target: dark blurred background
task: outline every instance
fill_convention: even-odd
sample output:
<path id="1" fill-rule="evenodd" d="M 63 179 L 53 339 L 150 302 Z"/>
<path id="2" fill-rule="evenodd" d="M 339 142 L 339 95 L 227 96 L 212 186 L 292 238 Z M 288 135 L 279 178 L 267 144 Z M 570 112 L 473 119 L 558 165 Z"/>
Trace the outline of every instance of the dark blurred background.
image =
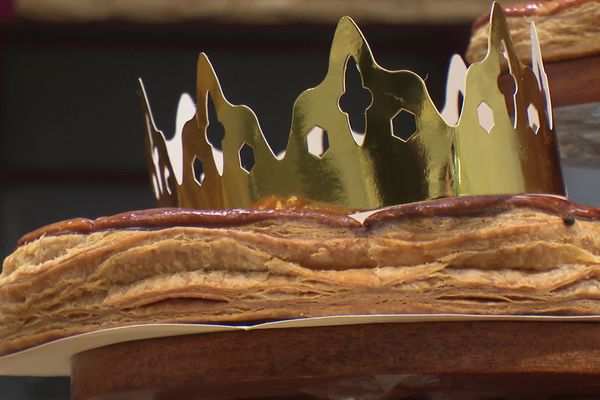
<path id="1" fill-rule="evenodd" d="M 453 1 L 436 8 L 436 1 L 375 1 L 362 8 L 350 1 L 306 2 L 295 11 L 289 8 L 296 2 L 259 1 L 205 2 L 205 8 L 174 12 L 172 8 L 145 8 L 142 0 L 133 1 L 119 9 L 106 9 L 117 2 L 81 1 L 0 1 L 0 259 L 6 257 L 22 234 L 49 223 L 80 216 L 91 218 L 155 205 L 146 169 L 142 116 L 136 78 L 143 77 L 158 127 L 169 136 L 174 132 L 176 107 L 181 92 L 194 93 L 196 60 L 199 50 L 208 53 L 230 102 L 248 104 L 258 115 L 267 139 L 276 150 L 285 149 L 294 99 L 303 89 L 318 84 L 326 72 L 329 46 L 338 16 L 353 15 L 365 34 L 380 64 L 391 69 L 411 68 L 425 78 L 437 106 L 442 107 L 447 64 L 452 53 L 463 53 L 469 40 L 471 21 L 488 7 L 488 1 Z M 0 399 L 67 399 L 68 378 L 26 378 L 0 377 Z M 598 170 L 582 167 L 565 167 L 565 175 L 571 198 L 585 204 L 600 205 L 600 178 Z"/>

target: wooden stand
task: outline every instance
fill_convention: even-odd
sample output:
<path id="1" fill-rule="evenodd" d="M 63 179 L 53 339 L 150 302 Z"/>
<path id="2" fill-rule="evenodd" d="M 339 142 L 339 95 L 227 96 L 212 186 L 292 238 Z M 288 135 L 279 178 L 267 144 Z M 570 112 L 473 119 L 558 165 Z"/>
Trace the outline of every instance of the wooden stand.
<path id="1" fill-rule="evenodd" d="M 262 330 L 204 334 L 147 340 L 113 345 L 81 353 L 72 361 L 72 395 L 74 399 L 191 399 L 279 397 L 308 398 L 447 398 L 452 399 L 549 398 L 575 396 L 600 396 L 600 323 L 576 322 L 427 322 Z"/>

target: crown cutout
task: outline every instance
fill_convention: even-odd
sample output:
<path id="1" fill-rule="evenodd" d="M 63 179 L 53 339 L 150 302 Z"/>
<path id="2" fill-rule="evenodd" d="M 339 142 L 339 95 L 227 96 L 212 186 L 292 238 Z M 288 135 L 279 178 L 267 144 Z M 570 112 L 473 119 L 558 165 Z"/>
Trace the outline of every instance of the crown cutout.
<path id="1" fill-rule="evenodd" d="M 349 17 L 339 20 L 333 40 L 327 74 L 319 85 L 300 94 L 294 105 L 288 147 L 284 153 L 275 155 L 265 140 L 256 115 L 248 106 L 231 104 L 226 100 L 214 70 L 205 53 L 200 54 L 197 67 L 197 106 L 187 94 L 180 99 L 175 136 L 169 140 L 155 126 L 143 85 L 140 81 L 148 137 L 147 148 L 151 176 L 159 205 L 201 209 L 315 207 L 327 205 L 356 210 L 361 210 L 451 196 L 495 194 L 540 193 L 565 195 L 560 167 L 547 82 L 535 29 L 532 24 L 532 68 L 522 65 L 516 57 L 502 9 L 496 4 L 492 6 L 488 52 L 484 60 L 467 68 L 459 55 L 451 59 L 444 109 L 440 113 L 432 101 L 422 78 L 409 70 L 391 71 L 377 65 L 361 32 Z M 339 105 L 346 91 L 346 71 L 350 58 L 357 64 L 363 88 L 370 93 L 372 100 L 365 110 L 363 132 L 353 132 L 348 114 Z M 209 126 L 221 124 L 225 135 L 209 140 Z M 209 100 L 216 110 L 216 120 L 209 120 Z"/>

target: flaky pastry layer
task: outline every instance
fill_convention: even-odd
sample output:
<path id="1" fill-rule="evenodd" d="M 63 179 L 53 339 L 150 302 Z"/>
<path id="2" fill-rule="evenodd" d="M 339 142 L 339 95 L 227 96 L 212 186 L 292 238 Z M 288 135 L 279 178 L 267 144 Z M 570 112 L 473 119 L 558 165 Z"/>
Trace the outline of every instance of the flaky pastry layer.
<path id="1" fill-rule="evenodd" d="M 513 44 L 518 57 L 523 61 L 531 59 L 530 21 L 535 23 L 544 61 L 556 61 L 600 54 L 600 1 L 560 1 L 548 1 L 547 13 L 542 6 L 541 12 L 517 13 L 513 16 L 507 11 L 507 19 L 511 34 Z M 478 62 L 484 58 L 488 47 L 488 32 L 489 28 L 487 24 L 477 25 L 474 30 L 466 54 L 466 58 L 469 63 Z M 571 5 L 563 7 L 555 6 L 551 3 L 570 3 Z M 558 11 L 552 10 L 553 5 Z"/>
<path id="2" fill-rule="evenodd" d="M 252 220 L 240 225 L 182 226 L 150 229 L 124 228 L 57 235 L 43 235 L 21 246 L 5 260 L 0 280 L 0 353 L 4 354 L 70 335 L 129 324 L 161 322 L 220 323 L 348 314 L 399 313 L 557 314 L 600 314 L 600 221 L 596 218 L 568 218 L 547 210 L 515 207 L 487 215 L 406 215 L 392 211 L 366 224 L 324 222 L 317 218 L 272 218 Z"/>

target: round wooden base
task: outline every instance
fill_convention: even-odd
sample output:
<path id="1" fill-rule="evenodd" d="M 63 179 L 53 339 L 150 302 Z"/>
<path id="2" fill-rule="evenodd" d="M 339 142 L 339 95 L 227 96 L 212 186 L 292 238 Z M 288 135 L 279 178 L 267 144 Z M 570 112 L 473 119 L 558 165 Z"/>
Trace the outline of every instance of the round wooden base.
<path id="1" fill-rule="evenodd" d="M 454 399 L 547 398 L 587 396 L 600 396 L 600 324 L 579 322 L 427 322 L 262 330 L 204 334 L 154 339 L 118 344 L 92 350 L 77 355 L 72 361 L 72 395 L 74 399 L 184 399 L 286 397 L 299 398 L 442 398 Z"/>

